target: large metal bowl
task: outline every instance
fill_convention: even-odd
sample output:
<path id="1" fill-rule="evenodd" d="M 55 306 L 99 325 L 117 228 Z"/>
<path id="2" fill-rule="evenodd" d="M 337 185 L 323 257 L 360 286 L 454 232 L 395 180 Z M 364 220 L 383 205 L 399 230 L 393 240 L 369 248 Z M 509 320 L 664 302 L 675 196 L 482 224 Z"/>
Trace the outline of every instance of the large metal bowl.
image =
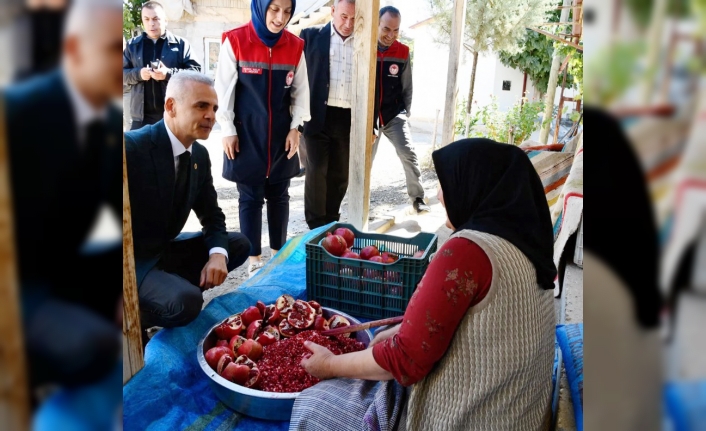
<path id="1" fill-rule="evenodd" d="M 299 395 L 299 392 L 293 393 L 277 393 L 260 391 L 244 387 L 228 381 L 217 374 L 207 363 L 204 355 L 206 351 L 215 346 L 217 339 L 214 329 L 223 322 L 219 322 L 210 328 L 200 342 L 197 349 L 197 358 L 202 370 L 208 378 L 210 386 L 217 396 L 226 406 L 239 413 L 261 419 L 283 421 L 290 419 L 295 398 Z M 345 317 L 353 324 L 357 324 L 361 322 L 346 314 L 330 308 L 323 307 L 323 315 L 327 318 L 335 314 Z M 352 334 L 359 341 L 367 346 L 373 337 L 369 329 Z"/>

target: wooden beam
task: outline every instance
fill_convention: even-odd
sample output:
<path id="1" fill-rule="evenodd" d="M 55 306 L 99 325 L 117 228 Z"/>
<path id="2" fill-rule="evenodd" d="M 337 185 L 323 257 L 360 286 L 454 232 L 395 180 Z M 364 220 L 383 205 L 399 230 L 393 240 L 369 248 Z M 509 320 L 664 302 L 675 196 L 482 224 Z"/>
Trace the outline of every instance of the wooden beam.
<path id="1" fill-rule="evenodd" d="M 370 176 L 372 161 L 373 118 L 377 53 L 377 32 L 378 26 L 379 0 L 356 0 L 354 43 L 352 105 L 348 198 L 349 222 L 362 231 L 367 231 L 370 200 Z"/>
<path id="2" fill-rule="evenodd" d="M 126 165 L 124 139 L 123 142 L 123 383 L 127 383 L 144 365 L 137 285 L 135 269 L 131 216 Z"/>
<path id="3" fill-rule="evenodd" d="M 0 97 L 0 289 L 0 337 L 2 337 L 2 348 L 0 348 L 0 430 L 29 430 L 30 419 L 29 406 L 29 393 L 20 306 L 19 287 L 17 276 L 10 176 L 10 165 L 7 146 L 7 137 L 5 125 L 6 116 L 2 97 Z"/>
<path id="4" fill-rule="evenodd" d="M 576 49 L 580 52 L 583 52 L 583 46 L 577 44 L 567 40 L 563 39 L 558 36 L 548 32 L 536 28 L 530 27 L 526 27 L 529 29 L 544 35 L 552 39 L 563 43 Z"/>
<path id="5" fill-rule="evenodd" d="M 456 104 L 456 96 L 458 92 L 457 78 L 462 46 L 466 12 L 466 0 L 454 0 L 453 14 L 451 34 L 451 38 L 447 74 L 446 93 L 442 132 L 442 147 L 454 141 L 454 135 Z"/>

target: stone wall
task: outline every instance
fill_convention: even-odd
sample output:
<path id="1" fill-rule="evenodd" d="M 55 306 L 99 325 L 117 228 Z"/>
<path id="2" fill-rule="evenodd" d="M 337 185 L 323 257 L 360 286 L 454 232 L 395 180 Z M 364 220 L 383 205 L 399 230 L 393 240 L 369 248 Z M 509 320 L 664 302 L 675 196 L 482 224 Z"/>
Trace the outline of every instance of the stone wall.
<path id="1" fill-rule="evenodd" d="M 231 29 L 250 21 L 250 2 L 246 0 L 194 0 L 193 6 L 196 17 L 184 12 L 180 20 L 167 23 L 169 30 L 189 41 L 192 49 L 192 57 L 196 58 L 204 70 L 211 63 L 211 70 L 206 72 L 211 76 L 213 69 L 213 60 L 217 59 L 218 46 L 223 32 Z M 205 57 L 206 45 L 209 41 L 213 43 L 211 61 Z"/>

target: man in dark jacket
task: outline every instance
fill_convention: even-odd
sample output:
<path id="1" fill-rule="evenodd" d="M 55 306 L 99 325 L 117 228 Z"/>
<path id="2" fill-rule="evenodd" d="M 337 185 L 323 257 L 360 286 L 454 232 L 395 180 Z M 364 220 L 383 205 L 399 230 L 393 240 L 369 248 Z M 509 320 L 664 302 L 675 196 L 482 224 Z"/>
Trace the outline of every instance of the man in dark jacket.
<path id="1" fill-rule="evenodd" d="M 305 185 L 305 217 L 310 230 L 340 219 L 340 205 L 347 191 L 349 170 L 352 78 L 353 32 L 355 9 L 355 0 L 335 0 L 332 10 L 332 22 L 324 26 L 313 27 L 302 30 L 300 36 L 305 42 L 305 50 L 310 92 L 311 120 L 304 125 L 304 135 L 307 147 L 307 166 Z"/>
<path id="2" fill-rule="evenodd" d="M 132 86 L 130 112 L 132 119 L 131 130 L 136 130 L 145 125 L 156 123 L 162 119 L 164 112 L 165 95 L 167 84 L 172 76 L 182 70 L 190 70 L 201 71 L 201 65 L 191 57 L 190 45 L 187 41 L 166 30 L 167 21 L 166 14 L 162 6 L 154 1 L 149 1 L 142 6 L 142 19 L 145 32 L 141 35 L 131 39 L 123 56 L 123 84 Z"/>
<path id="3" fill-rule="evenodd" d="M 424 202 L 424 190 L 420 181 L 421 173 L 417 156 L 412 146 L 412 137 L 407 118 L 411 115 L 411 108 L 413 89 L 409 48 L 397 40 L 401 22 L 401 15 L 398 9 L 391 6 L 381 8 L 378 36 L 377 68 L 374 122 L 380 133 L 373 146 L 373 159 L 376 154 L 380 138 L 384 134 L 393 145 L 404 168 L 408 194 L 416 213 L 429 212 L 431 208 Z"/>
<path id="4" fill-rule="evenodd" d="M 126 160 L 134 242 L 135 263 L 142 324 L 144 328 L 154 326 L 173 327 L 186 325 L 197 317 L 203 305 L 202 291 L 222 284 L 228 273 L 243 263 L 249 255 L 250 243 L 243 234 L 226 231 L 225 215 L 219 207 L 211 173 L 211 164 L 207 149 L 195 139 L 207 139 L 214 124 L 218 101 L 212 79 L 196 71 L 185 71 L 174 76 L 167 87 L 164 120 L 125 134 Z M 202 232 L 181 233 L 192 209 L 203 226 Z"/>

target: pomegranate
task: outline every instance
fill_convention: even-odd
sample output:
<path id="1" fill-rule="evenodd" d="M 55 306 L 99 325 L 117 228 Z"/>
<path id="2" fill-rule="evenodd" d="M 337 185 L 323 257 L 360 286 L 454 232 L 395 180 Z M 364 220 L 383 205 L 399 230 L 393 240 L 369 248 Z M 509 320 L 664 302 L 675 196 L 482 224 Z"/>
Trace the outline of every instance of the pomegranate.
<path id="1" fill-rule="evenodd" d="M 311 300 L 307 302 L 309 303 L 309 305 L 314 309 L 317 315 L 321 315 L 323 311 L 322 307 L 321 306 L 318 302 Z"/>
<path id="2" fill-rule="evenodd" d="M 384 263 L 393 263 L 395 262 L 400 258 L 395 254 L 387 252 L 383 252 L 381 255 L 383 264 Z"/>
<path id="3" fill-rule="evenodd" d="M 244 326 L 248 327 L 253 321 L 259 320 L 263 318 L 263 316 L 258 307 L 254 306 L 249 306 L 242 314 L 242 321 Z"/>
<path id="4" fill-rule="evenodd" d="M 259 380 L 260 372 L 255 362 L 249 359 L 245 355 L 241 355 L 235 360 L 234 364 L 242 364 L 247 366 L 250 368 L 249 375 L 247 381 L 242 386 L 249 387 L 253 387 L 257 382 Z"/>
<path id="5" fill-rule="evenodd" d="M 315 318 L 314 328 L 315 330 L 324 331 L 329 329 L 329 323 L 327 319 L 320 315 Z"/>
<path id="6" fill-rule="evenodd" d="M 266 308 L 266 306 L 263 302 L 258 300 L 256 304 L 256 306 L 260 312 L 262 316 L 264 316 Z"/>
<path id="7" fill-rule="evenodd" d="M 368 260 L 371 262 L 384 263 L 383 258 L 382 256 L 376 255 L 378 256 L 373 256 Z"/>
<path id="8" fill-rule="evenodd" d="M 220 374 L 225 379 L 242 386 L 246 383 L 249 377 L 250 373 L 250 367 L 244 364 L 229 363 L 226 367 Z"/>
<path id="9" fill-rule="evenodd" d="M 229 354 L 225 354 L 220 357 L 220 358 L 217 365 L 216 370 L 219 374 L 221 374 L 223 370 L 227 367 L 227 365 L 233 362 L 233 358 L 234 357 Z"/>
<path id="10" fill-rule="evenodd" d="M 291 295 L 285 294 L 277 298 L 276 304 L 276 308 L 279 310 L 282 317 L 286 317 L 292 309 L 292 307 L 295 301 Z"/>
<path id="11" fill-rule="evenodd" d="M 230 349 L 227 347 L 213 347 L 206 352 L 204 356 L 207 363 L 215 370 L 216 370 L 219 361 L 222 356 L 231 353 Z"/>
<path id="12" fill-rule="evenodd" d="M 254 361 L 258 360 L 262 354 L 263 348 L 261 344 L 254 340 L 246 340 L 237 350 L 237 356 L 244 355 Z"/>
<path id="13" fill-rule="evenodd" d="M 229 344 L 228 340 L 218 340 L 216 344 L 216 347 L 228 347 L 229 345 Z"/>
<path id="14" fill-rule="evenodd" d="M 355 236 L 354 234 L 350 229 L 346 228 L 339 228 L 334 231 L 334 235 L 338 235 L 342 237 L 346 241 L 348 248 L 353 247 L 354 243 Z"/>
<path id="15" fill-rule="evenodd" d="M 310 304 L 302 300 L 298 300 L 294 302 L 293 308 L 288 317 L 288 321 L 294 328 L 301 329 L 305 329 L 310 327 L 314 323 L 316 312 Z"/>
<path id="16" fill-rule="evenodd" d="M 425 250 L 423 249 L 421 249 L 414 253 L 413 258 L 422 258 L 425 252 Z"/>
<path id="17" fill-rule="evenodd" d="M 285 319 L 280 322 L 278 329 L 282 337 L 291 337 L 296 335 L 297 334 L 297 330 L 290 324 L 289 324 L 288 320 Z"/>
<path id="18" fill-rule="evenodd" d="M 280 310 L 276 306 L 276 304 L 271 304 L 266 306 L 265 312 L 263 313 L 264 319 L 266 319 L 269 324 L 277 325 L 280 322 L 281 318 Z"/>
<path id="19" fill-rule="evenodd" d="M 256 336 L 259 331 L 260 328 L 262 323 L 262 320 L 257 320 L 255 321 L 250 323 L 246 331 L 246 338 L 248 339 L 252 339 Z"/>
<path id="20" fill-rule="evenodd" d="M 330 329 L 335 329 L 341 327 L 350 326 L 350 322 L 345 317 L 338 315 L 334 315 L 329 319 L 328 323 Z M 346 334 L 341 334 L 341 335 L 346 337 L 350 337 L 350 333 Z"/>
<path id="21" fill-rule="evenodd" d="M 237 314 L 230 317 L 215 329 L 215 331 L 219 339 L 223 339 L 228 340 L 232 338 L 232 337 L 241 333 L 244 327 L 242 319 L 240 314 Z"/>
<path id="22" fill-rule="evenodd" d="M 361 259 L 360 255 L 359 254 L 352 251 L 347 251 L 341 256 L 342 258 L 355 259 Z"/>
<path id="23" fill-rule="evenodd" d="M 229 348 L 234 356 L 235 357 L 239 356 L 237 352 L 239 348 L 246 340 L 247 339 L 239 335 L 232 337 L 229 343 Z"/>
<path id="24" fill-rule="evenodd" d="M 257 342 L 261 344 L 264 347 L 279 341 L 280 337 L 279 331 L 276 327 L 268 325 L 257 337 Z"/>
<path id="25" fill-rule="evenodd" d="M 367 246 L 362 249 L 360 253 L 360 258 L 364 260 L 371 260 L 372 257 L 381 255 L 377 247 L 373 245 L 369 246 Z"/>
<path id="26" fill-rule="evenodd" d="M 338 257 L 342 256 L 345 252 L 347 245 L 346 240 L 342 237 L 338 235 L 330 235 L 330 232 L 322 241 L 322 245 L 326 251 L 334 256 Z"/>

